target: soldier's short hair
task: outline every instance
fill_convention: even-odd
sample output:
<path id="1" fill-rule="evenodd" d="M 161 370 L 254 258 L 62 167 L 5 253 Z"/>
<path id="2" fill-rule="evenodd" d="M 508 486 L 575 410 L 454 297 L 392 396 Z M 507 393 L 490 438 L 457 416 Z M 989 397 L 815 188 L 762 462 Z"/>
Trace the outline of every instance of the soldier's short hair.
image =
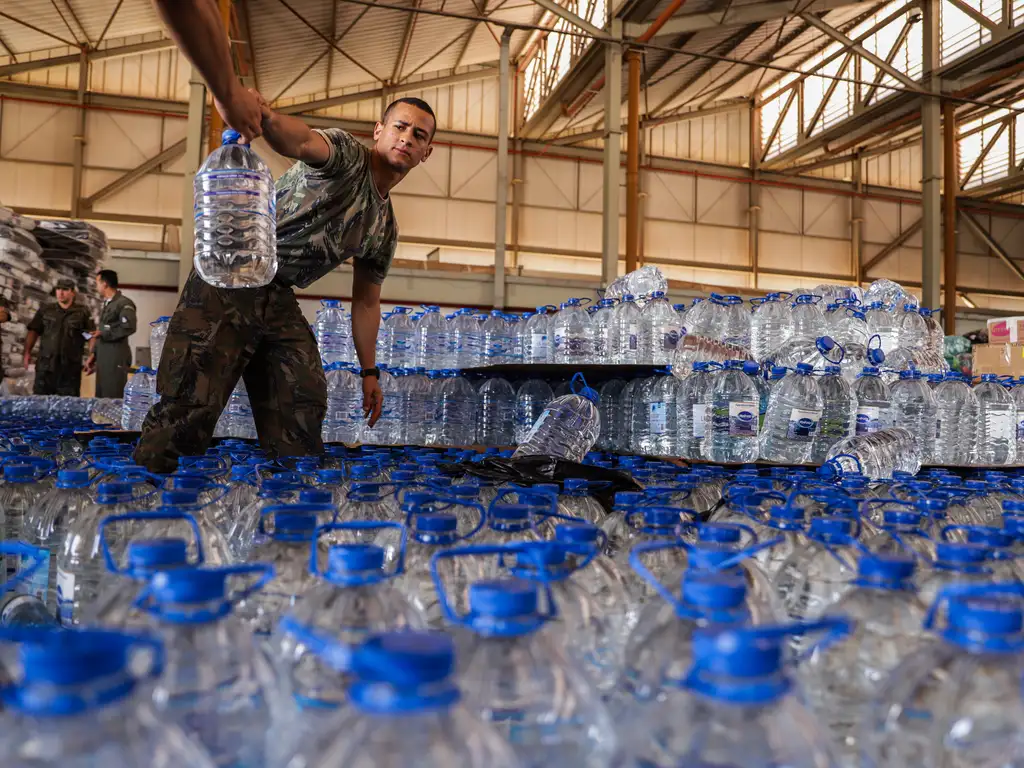
<path id="1" fill-rule="evenodd" d="M 385 110 L 381 119 L 381 123 L 386 123 L 389 115 L 393 109 L 399 104 L 406 104 L 414 107 L 430 115 L 433 122 L 434 126 L 431 132 L 431 141 L 436 131 L 437 122 L 435 114 L 430 105 L 425 101 L 419 98 L 413 97 L 402 97 L 390 103 Z"/>
<path id="2" fill-rule="evenodd" d="M 99 270 L 98 277 L 112 289 L 117 289 L 119 284 L 117 272 L 109 269 Z"/>

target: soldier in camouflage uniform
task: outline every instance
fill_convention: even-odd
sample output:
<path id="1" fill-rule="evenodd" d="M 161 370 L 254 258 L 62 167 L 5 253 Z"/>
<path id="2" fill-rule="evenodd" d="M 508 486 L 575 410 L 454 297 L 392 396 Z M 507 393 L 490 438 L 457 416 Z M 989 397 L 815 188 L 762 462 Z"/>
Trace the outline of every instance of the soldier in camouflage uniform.
<path id="1" fill-rule="evenodd" d="M 429 156 L 436 123 L 428 104 L 416 99 L 402 99 L 389 106 L 375 130 L 371 149 L 341 129 L 312 130 L 298 119 L 273 113 L 261 99 L 263 136 L 276 152 L 299 161 L 276 182 L 278 269 L 273 283 L 257 289 L 222 289 L 208 285 L 193 271 L 189 276 L 169 325 L 157 379 L 161 401 L 148 413 L 134 460 L 156 473 L 174 470 L 179 456 L 202 454 L 211 442 L 217 420 L 240 376 L 245 382 L 261 444 L 272 457 L 322 453 L 321 429 L 326 407 L 326 383 L 316 342 L 293 294 L 293 287 L 305 288 L 346 261 L 353 264 L 352 333 L 363 374 L 364 407 L 371 427 L 379 416 L 382 402 L 374 349 L 380 320 L 380 287 L 389 269 L 398 240 L 398 229 L 388 193 L 414 167 Z"/>
<path id="2" fill-rule="evenodd" d="M 83 304 L 76 302 L 77 290 L 73 280 L 65 278 L 57 281 L 56 292 L 57 301 L 40 308 L 29 323 L 24 350 L 24 361 L 26 368 L 31 360 L 31 353 L 37 339 L 41 339 L 35 374 L 34 395 L 55 395 L 80 396 L 84 350 L 87 337 L 96 328 L 90 312 Z"/>

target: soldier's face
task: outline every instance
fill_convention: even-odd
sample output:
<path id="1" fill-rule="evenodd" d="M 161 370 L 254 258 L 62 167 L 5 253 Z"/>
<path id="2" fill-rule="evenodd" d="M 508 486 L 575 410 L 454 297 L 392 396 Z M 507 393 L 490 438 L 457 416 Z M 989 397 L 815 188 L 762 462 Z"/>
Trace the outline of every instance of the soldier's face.
<path id="1" fill-rule="evenodd" d="M 56 288 L 56 297 L 59 304 L 66 306 L 73 302 L 75 291 L 70 289 Z"/>
<path id="2" fill-rule="evenodd" d="M 377 153 L 387 161 L 390 166 L 398 170 L 407 172 L 429 157 L 432 150 L 431 142 L 435 125 L 430 115 L 410 104 L 399 103 L 395 105 L 383 123 L 377 123 L 374 130 L 374 137 Z"/>

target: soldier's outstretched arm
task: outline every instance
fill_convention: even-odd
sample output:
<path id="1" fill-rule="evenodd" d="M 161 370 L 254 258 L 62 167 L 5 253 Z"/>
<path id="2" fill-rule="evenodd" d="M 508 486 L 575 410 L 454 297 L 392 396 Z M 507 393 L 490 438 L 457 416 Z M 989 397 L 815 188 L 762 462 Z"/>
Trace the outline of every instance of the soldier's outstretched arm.
<path id="1" fill-rule="evenodd" d="M 325 138 L 317 132 L 312 130 L 306 123 L 297 118 L 276 113 L 263 101 L 262 106 L 263 121 L 262 126 L 264 140 L 278 153 L 286 157 L 300 161 L 317 168 L 327 163 L 330 158 L 330 148 Z"/>

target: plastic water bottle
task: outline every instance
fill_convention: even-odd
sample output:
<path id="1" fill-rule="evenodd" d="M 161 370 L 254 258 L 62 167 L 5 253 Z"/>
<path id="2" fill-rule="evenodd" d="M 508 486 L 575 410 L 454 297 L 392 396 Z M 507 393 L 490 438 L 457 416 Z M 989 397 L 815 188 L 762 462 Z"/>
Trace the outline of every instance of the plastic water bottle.
<path id="1" fill-rule="evenodd" d="M 615 301 L 611 299 L 602 299 L 597 302 L 591 318 L 591 329 L 593 341 L 592 354 L 592 362 L 596 364 L 610 364 L 613 358 L 614 343 L 613 332 L 613 325 L 615 314 Z"/>
<path id="2" fill-rule="evenodd" d="M 1018 419 L 1016 427 L 1016 436 L 1018 457 L 1024 456 L 1024 377 L 1018 378 L 1014 387 L 1010 390 L 1011 396 L 1017 408 Z"/>
<path id="3" fill-rule="evenodd" d="M 881 302 L 874 302 L 866 306 L 865 317 L 868 335 L 873 336 L 877 335 L 880 339 L 880 346 L 883 352 L 887 355 L 894 351 L 898 345 L 897 340 L 896 314 Z"/>
<path id="4" fill-rule="evenodd" d="M 679 339 L 673 361 L 673 369 L 681 371 L 687 370 L 696 362 L 713 362 L 722 363 L 734 359 L 742 360 L 750 358 L 749 350 L 733 345 L 727 344 L 689 331 Z"/>
<path id="5" fill-rule="evenodd" d="M 486 446 L 509 446 L 515 442 L 514 430 L 517 399 L 515 389 L 503 378 L 492 378 L 484 381 L 478 389 L 478 394 L 480 406 L 477 429 L 477 442 Z"/>
<path id="6" fill-rule="evenodd" d="M 591 358 L 592 336 L 590 319 L 585 310 L 581 305 L 580 299 L 572 298 L 562 305 L 551 321 L 551 333 L 553 337 L 553 363 L 581 363 Z"/>
<path id="7" fill-rule="evenodd" d="M 597 392 L 590 388 L 581 374 L 576 373 L 571 380 L 572 393 L 551 400 L 515 452 L 514 457 L 537 455 L 580 462 L 595 443 L 600 431 L 599 398 Z"/>
<path id="8" fill-rule="evenodd" d="M 937 421 L 935 438 L 931 460 L 942 465 L 966 465 L 972 462 L 976 445 L 979 405 L 977 394 L 963 379 L 962 375 L 950 372 L 934 390 Z"/>
<path id="9" fill-rule="evenodd" d="M 712 387 L 709 397 L 709 422 L 705 426 L 703 449 L 705 456 L 712 461 L 730 463 L 756 461 L 759 455 L 758 440 L 759 393 L 753 380 L 744 370 L 743 361 L 733 360 L 725 363 L 723 369 L 714 373 Z"/>
<path id="10" fill-rule="evenodd" d="M 390 368 L 399 368 L 412 366 L 416 364 L 416 329 L 410 317 L 412 309 L 408 307 L 399 306 L 394 308 L 383 322 L 382 327 L 384 338 L 384 358 L 378 362 L 384 363 Z"/>
<path id="11" fill-rule="evenodd" d="M 228 128 L 222 135 L 222 146 L 212 152 L 197 172 L 194 184 L 195 227 L 194 234 L 194 266 L 201 278 L 209 284 L 222 288 L 254 288 L 269 284 L 277 273 L 276 202 L 273 176 L 263 160 L 246 144 L 238 144 L 240 133 Z"/>
<path id="12" fill-rule="evenodd" d="M 624 766 L 719 766 L 815 768 L 833 765 L 828 738 L 801 701 L 793 682 L 794 673 L 787 668 L 786 640 L 788 636 L 827 631 L 833 640 L 849 631 L 848 624 L 835 618 L 808 624 L 732 628 L 710 627 L 695 634 L 692 648 L 693 664 L 685 673 L 673 666 L 673 679 L 664 696 L 647 701 L 642 713 L 635 715 L 636 729 L 630 736 Z M 678 654 L 689 649 L 674 647 L 665 652 Z"/>
<path id="13" fill-rule="evenodd" d="M 477 367 L 485 364 L 484 353 L 484 344 L 481 325 L 479 318 L 475 311 L 467 308 L 456 311 L 449 322 L 449 342 L 451 350 L 450 354 L 452 361 L 456 368 L 461 369 Z M 410 360 L 409 365 L 415 364 L 415 360 Z"/>
<path id="14" fill-rule="evenodd" d="M 471 384 L 455 370 L 439 371 L 442 383 L 439 391 L 437 410 L 428 437 L 428 443 L 449 446 L 467 446 L 476 444 L 476 429 L 479 410 L 479 396 Z"/>
<path id="15" fill-rule="evenodd" d="M 679 443 L 679 409 L 681 384 L 675 376 L 663 375 L 651 379 L 651 386 L 644 394 L 644 406 L 647 411 L 646 426 L 650 441 L 650 453 L 654 455 L 672 457 L 681 455 Z M 647 306 L 653 306 L 657 302 L 653 302 Z"/>
<path id="16" fill-rule="evenodd" d="M 383 404 L 380 418 L 375 426 L 371 428 L 367 423 L 363 430 L 363 441 L 369 444 L 384 445 L 394 445 L 403 442 L 401 432 L 405 417 L 401 410 L 402 403 L 398 393 L 399 388 L 395 376 L 383 366 L 380 366 L 381 372 L 379 380 L 383 397 Z"/>
<path id="17" fill-rule="evenodd" d="M 857 405 L 855 435 L 860 436 L 876 432 L 891 425 L 890 403 L 891 399 L 889 388 L 880 376 L 879 368 L 869 366 L 864 368 L 858 377 L 853 390 Z"/>
<path id="18" fill-rule="evenodd" d="M 360 379 L 350 367 L 341 363 L 331 363 L 324 368 L 327 382 L 327 406 L 322 429 L 322 439 L 326 442 L 358 443 L 361 439 L 364 421 L 362 408 L 362 392 Z"/>
<path id="19" fill-rule="evenodd" d="M 861 475 L 872 480 L 883 480 L 891 478 L 894 472 L 900 471 L 915 474 L 919 471 L 921 463 L 921 451 L 916 437 L 904 427 L 890 427 L 870 434 L 852 437 L 834 444 L 821 470 L 825 476 L 842 478 L 851 475 Z"/>
<path id="20" fill-rule="evenodd" d="M 929 456 L 933 446 L 937 411 L 934 395 L 917 370 L 902 371 L 899 380 L 891 389 L 891 404 L 894 426 L 904 428 L 914 436 L 917 442 L 920 456 L 924 459 Z"/>
<path id="21" fill-rule="evenodd" d="M 333 299 L 326 299 L 321 301 L 321 308 L 317 313 L 314 330 L 321 356 L 322 362 L 325 366 L 332 363 L 350 363 L 353 358 L 352 354 L 353 344 L 351 337 L 351 326 L 341 301 Z"/>
<path id="22" fill-rule="evenodd" d="M 11 662 L 4 665 L 5 685 L 9 698 L 0 717 L 0 754 L 5 755 L 5 765 L 102 765 L 115 768 L 143 765 L 188 766 L 192 768 L 213 768 L 216 764 L 206 751 L 174 725 L 154 718 L 144 702 L 143 693 L 151 685 L 162 655 L 158 643 L 150 637 L 99 630 L 56 632 L 43 630 L 14 634 L 14 647 L 3 649 Z M 46 741 L 45 758 L 39 755 L 40 740 Z"/>
<path id="23" fill-rule="evenodd" d="M 170 316 L 160 316 L 154 321 L 150 323 L 151 328 L 150 333 L 150 348 L 151 366 L 154 370 L 158 370 L 161 357 L 168 330 L 170 320 Z"/>
<path id="24" fill-rule="evenodd" d="M 829 318 L 829 334 L 843 349 L 867 348 L 869 338 L 867 322 L 864 313 L 853 307 L 841 306 Z"/>
<path id="25" fill-rule="evenodd" d="M 712 305 L 720 308 L 715 317 L 715 323 L 717 330 L 717 336 L 713 336 L 724 343 L 733 345 L 749 350 L 751 345 L 751 324 L 750 313 L 741 297 L 733 295 L 726 295 L 712 298 Z"/>
<path id="26" fill-rule="evenodd" d="M 801 294 L 796 296 L 791 306 L 792 336 L 815 338 L 823 334 L 826 324 L 820 296 L 811 294 Z"/>
<path id="27" fill-rule="evenodd" d="M 504 313 L 500 310 L 492 310 L 491 315 L 481 324 L 481 330 L 483 341 L 483 356 L 485 365 L 499 365 L 511 361 L 513 343 L 509 333 L 509 328 L 504 318 Z"/>
<path id="28" fill-rule="evenodd" d="M 0 487 L 0 521 L 5 541 L 11 542 L 22 540 L 24 535 L 23 525 L 24 519 L 45 489 L 39 482 L 35 467 L 29 464 L 8 464 L 3 467 L 3 483 Z M 17 569 L 17 561 L 13 558 L 7 558 L 7 573 L 11 576 Z"/>
<path id="29" fill-rule="evenodd" d="M 809 703 L 831 736 L 837 753 L 855 763 L 861 751 L 861 726 L 881 686 L 903 657 L 914 652 L 924 643 L 923 623 L 927 609 L 918 597 L 913 582 L 916 564 L 912 556 L 887 556 L 874 554 L 862 558 L 858 564 L 858 574 L 853 589 L 835 604 L 832 612 L 853 622 L 851 634 L 840 642 L 815 649 L 801 667 L 800 672 Z"/>
<path id="30" fill-rule="evenodd" d="M 535 423 L 554 396 L 550 387 L 545 381 L 538 379 L 530 379 L 521 385 L 515 395 L 514 427 L 513 436 L 515 445 L 524 441 Z"/>
<path id="31" fill-rule="evenodd" d="M 783 344 L 792 333 L 791 309 L 783 299 L 784 293 L 769 293 L 764 298 L 752 300 L 754 308 L 750 321 L 751 352 L 755 360 L 761 362 L 767 359 L 769 353 Z M 789 299 L 792 294 L 784 294 Z"/>
<path id="32" fill-rule="evenodd" d="M 1013 464 L 1017 462 L 1016 443 L 1016 429 L 1018 416 L 1014 400 L 1001 384 L 996 374 L 982 374 L 980 383 L 973 389 L 978 402 L 978 411 L 976 441 L 976 463 L 983 465 L 1000 465 Z"/>
<path id="33" fill-rule="evenodd" d="M 941 592 L 923 626 L 937 638 L 905 655 L 881 687 L 863 722 L 863 760 L 870 765 L 952 765 L 977 766 L 1006 763 L 1006 757 L 1015 753 L 1020 720 L 1024 713 L 1024 706 L 1012 681 L 1020 678 L 1022 612 L 1019 585 L 1003 583 L 961 591 Z M 974 738 L 982 725 L 977 719 L 978 712 L 984 712 L 984 738 Z M 907 713 L 928 723 L 928 729 L 919 730 Z M 1005 685 L 987 684 L 986 681 L 1007 681 Z M 973 725 L 965 734 L 965 723 Z"/>
<path id="34" fill-rule="evenodd" d="M 825 366 L 825 371 L 819 382 L 823 405 L 823 409 L 817 432 L 813 439 L 811 454 L 811 463 L 822 464 L 834 444 L 855 434 L 857 421 L 858 401 L 849 383 L 843 378 L 839 366 Z"/>
<path id="35" fill-rule="evenodd" d="M 215 437 L 230 437 L 244 439 L 257 439 L 257 434 L 250 402 L 243 379 L 239 379 L 233 390 L 225 407 L 218 420 L 215 430 Z"/>
<path id="36" fill-rule="evenodd" d="M 710 402 L 710 394 L 714 381 L 710 363 L 694 362 L 691 375 L 683 380 L 679 396 L 679 429 L 680 455 L 685 458 L 696 459 L 704 459 L 703 443 L 708 422 L 708 410 Z"/>
<path id="37" fill-rule="evenodd" d="M 407 419 L 405 430 L 406 440 L 411 445 L 425 445 L 427 426 L 427 419 L 433 417 L 434 409 L 433 390 L 431 381 L 423 368 L 409 369 L 409 375 L 405 378 L 406 394 L 405 412 Z"/>
<path id="38" fill-rule="evenodd" d="M 155 371 L 149 367 L 143 366 L 138 368 L 125 386 L 123 402 L 121 427 L 126 430 L 140 430 L 144 420 L 154 402 L 156 382 Z"/>
<path id="39" fill-rule="evenodd" d="M 643 326 L 641 312 L 637 306 L 634 295 L 628 294 L 623 296 L 619 304 L 614 308 L 611 327 L 611 338 L 612 350 L 609 362 L 616 364 L 636 364 L 642 360 L 643 335 Z"/>
<path id="40" fill-rule="evenodd" d="M 554 311 L 556 306 L 536 306 L 536 313 L 530 316 L 522 331 L 524 363 L 542 364 L 552 362 L 553 342 L 551 328 L 551 317 L 548 313 L 549 310 Z"/>
<path id="41" fill-rule="evenodd" d="M 900 284 L 885 278 L 874 281 L 864 292 L 862 302 L 867 305 L 878 302 L 889 307 L 896 307 L 903 303 L 909 296 Z"/>
<path id="42" fill-rule="evenodd" d="M 677 314 L 665 297 L 664 292 L 656 291 L 651 295 L 651 299 L 641 313 L 641 327 L 643 347 L 641 361 L 653 365 L 671 365 L 680 334 L 680 328 Z"/>
<path id="43" fill-rule="evenodd" d="M 928 340 L 928 332 L 926 323 L 913 304 L 907 303 L 896 316 L 897 346 L 908 349 L 923 347 L 927 346 Z"/>
<path id="44" fill-rule="evenodd" d="M 778 348 L 769 354 L 769 359 L 773 365 L 793 369 L 800 363 L 810 364 L 817 370 L 822 370 L 826 364 L 835 364 L 840 362 L 844 353 L 830 336 L 806 336 L 794 333 L 791 337 Z"/>
<path id="45" fill-rule="evenodd" d="M 799 363 L 792 374 L 783 379 L 770 402 L 765 418 L 764 433 L 761 438 L 761 457 L 769 461 L 785 463 L 807 463 L 811 458 L 813 445 L 820 429 L 825 401 L 820 385 L 813 375 L 813 369 L 809 364 Z"/>
<path id="46" fill-rule="evenodd" d="M 516 768 L 521 765 L 507 742 L 477 716 L 460 691 L 457 682 L 453 641 L 441 633 L 404 632 L 377 635 L 355 648 L 330 642 L 317 650 L 325 663 L 353 677 L 348 704 L 317 738 L 303 744 L 291 764 L 320 768 L 351 766 L 415 765 L 424 768 Z"/>
<path id="47" fill-rule="evenodd" d="M 543 631 L 556 608 L 549 598 L 543 606 L 539 584 L 521 579 L 479 581 L 469 587 L 467 614 L 458 614 L 445 599 L 441 605 L 448 621 L 474 633 L 460 666 L 465 679 L 475 682 L 464 691 L 468 705 L 508 740 L 524 765 L 579 764 L 608 765 L 615 751 L 615 729 L 595 690 L 580 670 L 565 657 L 554 627 L 551 632 Z M 457 549 L 440 553 L 433 562 L 452 557 L 465 557 Z M 445 584 L 435 574 L 435 583 L 440 596 L 448 595 Z M 470 548 L 470 552 L 483 549 L 499 555 L 501 548 Z"/>
<path id="48" fill-rule="evenodd" d="M 430 370 L 441 370 L 449 367 L 449 352 L 450 346 L 448 322 L 437 305 L 423 305 L 424 312 L 416 324 L 416 364 Z"/>

